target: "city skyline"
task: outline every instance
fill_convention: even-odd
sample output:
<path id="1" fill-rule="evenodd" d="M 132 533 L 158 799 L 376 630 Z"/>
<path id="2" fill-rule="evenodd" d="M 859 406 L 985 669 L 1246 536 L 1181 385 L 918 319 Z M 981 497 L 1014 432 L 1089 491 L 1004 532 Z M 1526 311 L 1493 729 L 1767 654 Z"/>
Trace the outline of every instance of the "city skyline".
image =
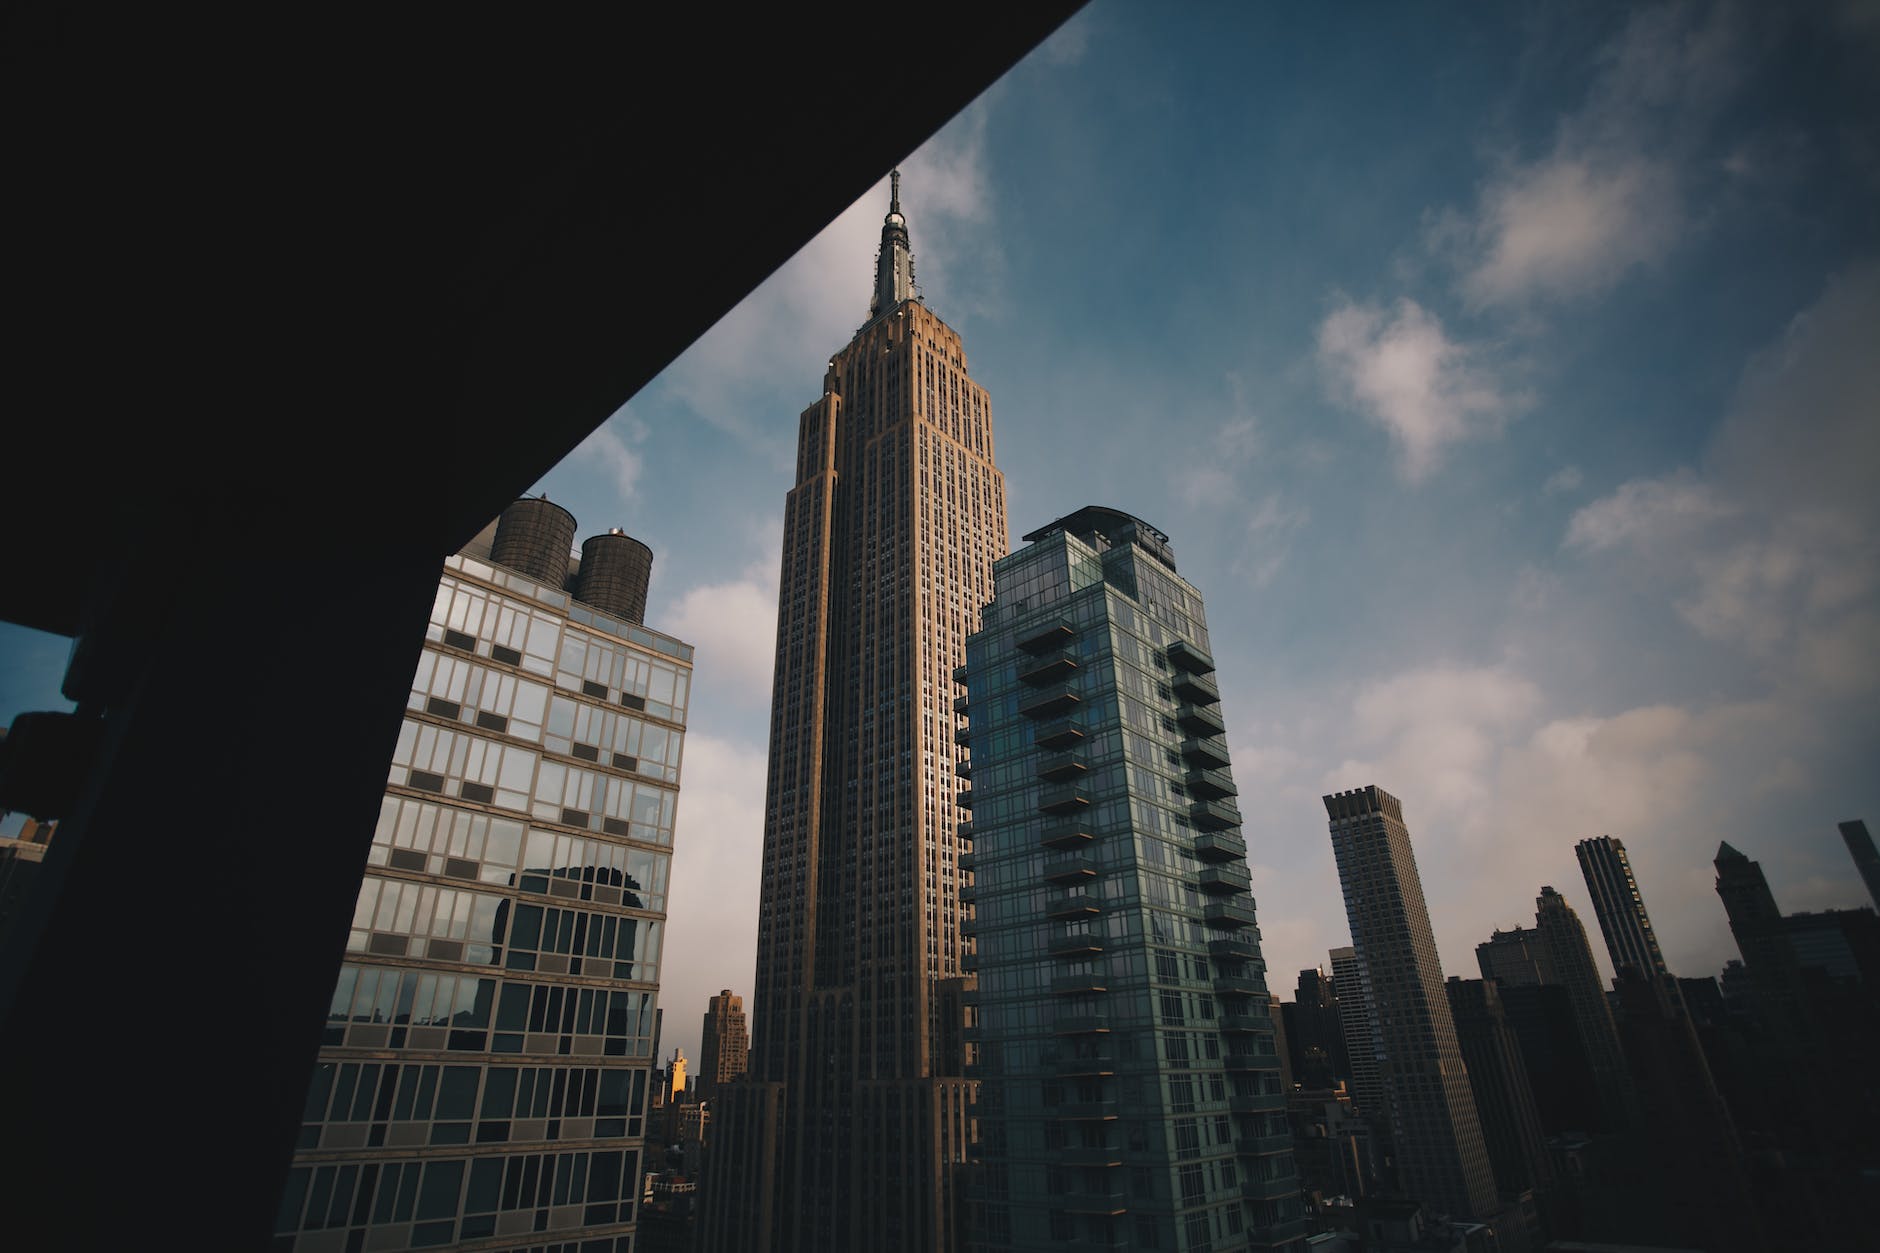
<path id="1" fill-rule="evenodd" d="M 1376 14 L 1365 24 L 1197 9 L 1175 19 L 1098 1 L 907 162 L 903 192 L 927 299 L 965 338 L 994 407 L 1015 527 L 1097 500 L 1168 525 L 1219 619 L 1247 625 L 1216 642 L 1246 817 L 1268 960 L 1281 973 L 1318 965 L 1347 940 L 1316 796 L 1375 776 L 1412 807 L 1446 974 L 1472 975 L 1466 957 L 1489 931 L 1522 923 L 1543 883 L 1591 918 L 1571 847 L 1605 833 L 1627 841 L 1675 974 L 1713 976 L 1734 951 L 1709 864 L 1719 838 L 1755 852 L 1786 910 L 1865 904 L 1834 824 L 1877 815 L 1874 507 L 1832 471 L 1871 468 L 1873 436 L 1854 427 L 1880 389 L 1852 350 L 1880 303 L 1871 157 L 1872 90 L 1846 77 L 1877 36 L 1831 6 L 1812 16 L 1710 6 L 1515 14 Z M 797 412 L 865 306 L 887 176 L 538 486 L 598 529 L 618 524 L 658 552 L 651 627 L 698 643 L 701 667 L 674 870 L 662 1047 L 696 1055 L 699 1015 L 718 988 L 752 996 L 759 836 L 781 509 Z M 67 644 L 7 629 L 4 714 L 51 706 Z M 1797 80 L 1804 55 L 1837 38 L 1849 49 Z M 1104 432 L 1067 450 L 1061 435 L 1079 421 Z"/>

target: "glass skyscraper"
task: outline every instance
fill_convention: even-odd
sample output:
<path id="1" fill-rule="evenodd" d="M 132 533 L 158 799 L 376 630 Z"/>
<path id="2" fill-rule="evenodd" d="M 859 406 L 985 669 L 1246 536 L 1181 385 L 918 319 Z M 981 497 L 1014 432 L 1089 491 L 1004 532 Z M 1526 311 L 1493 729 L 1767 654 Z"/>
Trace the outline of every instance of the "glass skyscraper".
<path id="1" fill-rule="evenodd" d="M 637 623 L 651 553 L 618 533 L 589 540 L 574 593 L 564 589 L 574 520 L 546 500 L 512 505 L 490 547 L 480 541 L 446 560 L 387 785 L 277 1225 L 276 1249 L 301 1253 L 417 1248 L 625 1253 L 633 1247 L 643 1130 L 692 648 Z"/>
<path id="2" fill-rule="evenodd" d="M 995 565 L 995 595 L 966 647 L 971 790 L 970 931 L 976 937 L 979 1164 L 974 1241 L 981 1250 L 1295 1248 L 1304 1232 L 1270 1005 L 1201 595 L 1178 574 L 1166 536 L 1135 517 L 1091 506 L 1025 536 L 1030 545 Z"/>

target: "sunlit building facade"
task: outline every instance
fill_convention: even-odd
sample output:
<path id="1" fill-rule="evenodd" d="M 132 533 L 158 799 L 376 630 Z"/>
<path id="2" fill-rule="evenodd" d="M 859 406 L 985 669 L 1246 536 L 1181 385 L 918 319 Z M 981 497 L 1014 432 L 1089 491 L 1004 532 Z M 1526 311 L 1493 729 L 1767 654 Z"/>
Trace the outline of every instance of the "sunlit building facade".
<path id="1" fill-rule="evenodd" d="M 275 1248 L 303 1253 L 435 1247 L 627 1253 L 633 1245 L 668 877 L 693 650 L 628 618 L 634 588 L 592 592 L 619 616 L 576 599 L 566 572 L 574 520 L 544 501 L 523 501 L 506 513 L 497 546 L 513 566 L 490 560 L 489 534 L 446 561 L 412 688 L 306 1108 L 302 1138 L 280 1207 Z M 593 575 L 607 574 L 607 546 L 591 544 L 583 560 Z M 616 535 L 622 556 L 638 561 L 637 543 Z"/>

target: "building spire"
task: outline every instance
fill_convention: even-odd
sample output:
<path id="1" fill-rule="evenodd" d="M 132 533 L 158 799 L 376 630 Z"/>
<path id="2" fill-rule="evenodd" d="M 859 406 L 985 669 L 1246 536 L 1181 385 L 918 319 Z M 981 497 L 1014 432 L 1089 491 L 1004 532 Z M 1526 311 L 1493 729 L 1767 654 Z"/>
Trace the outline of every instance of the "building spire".
<path id="1" fill-rule="evenodd" d="M 901 211 L 899 197 L 900 174 L 897 167 L 891 173 L 891 202 L 883 224 L 870 311 L 871 318 L 883 316 L 916 295 L 913 260 L 906 223 Z"/>

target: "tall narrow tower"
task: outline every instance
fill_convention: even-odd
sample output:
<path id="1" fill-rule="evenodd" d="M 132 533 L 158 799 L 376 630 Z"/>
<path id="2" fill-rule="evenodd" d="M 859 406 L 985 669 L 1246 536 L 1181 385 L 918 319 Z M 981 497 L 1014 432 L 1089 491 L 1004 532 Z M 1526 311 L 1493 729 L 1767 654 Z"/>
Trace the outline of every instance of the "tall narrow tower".
<path id="1" fill-rule="evenodd" d="M 1578 842 L 1576 851 L 1616 976 L 1627 966 L 1637 968 L 1642 976 L 1661 985 L 1670 984 L 1670 977 L 1622 840 L 1607 835 Z"/>
<path id="2" fill-rule="evenodd" d="M 1498 1213 L 1495 1185 L 1474 1098 L 1460 1050 L 1425 899 L 1399 800 L 1375 786 L 1323 797 L 1358 965 L 1364 980 L 1400 1175 L 1409 1195 L 1452 1217 L 1488 1221 Z"/>
<path id="3" fill-rule="evenodd" d="M 882 232 L 869 319 L 828 365 L 821 397 L 800 416 L 796 482 L 786 499 L 769 757 L 750 1076 L 767 1095 L 724 1102 L 732 1160 L 766 1176 L 767 1198 L 716 1225 L 709 1194 L 704 1229 L 707 1248 L 943 1250 L 957 1245 L 970 1092 L 963 1074 L 958 825 L 968 817 L 954 772 L 961 759 L 953 671 L 966 661 L 965 640 L 993 592 L 992 564 L 1007 548 L 1003 479 L 994 463 L 989 397 L 970 377 L 959 335 L 919 302 L 897 174 Z M 753 1156 L 752 1131 L 771 1147 Z"/>
<path id="4" fill-rule="evenodd" d="M 709 999 L 702 1026 L 700 1065 L 694 1087 L 701 1099 L 715 1098 L 725 1084 L 733 1082 L 745 1073 L 748 1063 L 748 1035 L 743 999 L 727 988 Z"/>

